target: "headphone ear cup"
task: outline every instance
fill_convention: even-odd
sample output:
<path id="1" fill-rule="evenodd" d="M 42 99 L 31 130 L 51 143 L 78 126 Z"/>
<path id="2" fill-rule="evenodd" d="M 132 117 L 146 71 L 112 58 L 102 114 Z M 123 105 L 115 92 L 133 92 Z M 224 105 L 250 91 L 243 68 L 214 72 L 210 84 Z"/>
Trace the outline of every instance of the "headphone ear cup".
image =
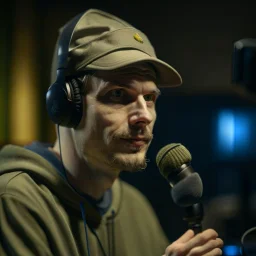
<path id="1" fill-rule="evenodd" d="M 71 116 L 72 108 L 71 110 L 70 102 L 67 98 L 67 92 L 65 86 L 65 82 L 64 82 L 57 80 L 56 82 L 51 85 L 47 92 L 46 97 L 46 103 L 47 111 L 51 120 L 56 124 L 58 124 L 64 126 L 68 123 L 69 116 Z"/>
<path id="2" fill-rule="evenodd" d="M 82 89 L 83 82 L 78 79 L 74 78 L 72 78 L 67 81 L 67 86 L 71 87 L 70 88 L 71 95 L 72 99 L 71 98 L 72 105 L 71 110 L 72 108 L 70 119 L 68 126 L 69 127 L 75 128 L 80 122 L 82 118 L 83 112 L 83 97 L 81 91 L 81 87 Z"/>
<path id="3" fill-rule="evenodd" d="M 82 117 L 83 111 L 83 97 L 81 91 L 82 86 L 83 82 L 75 78 L 71 78 L 65 82 L 65 80 L 61 78 L 65 77 L 60 75 L 56 82 L 50 86 L 47 92 L 46 97 L 46 102 L 47 110 L 51 120 L 55 123 L 65 127 L 74 128 L 80 123 Z"/>

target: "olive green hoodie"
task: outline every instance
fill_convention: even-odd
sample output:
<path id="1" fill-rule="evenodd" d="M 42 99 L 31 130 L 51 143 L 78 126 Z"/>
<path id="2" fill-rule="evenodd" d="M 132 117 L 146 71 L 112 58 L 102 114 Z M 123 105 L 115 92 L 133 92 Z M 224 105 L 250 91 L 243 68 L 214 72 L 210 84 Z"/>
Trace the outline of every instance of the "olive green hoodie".
<path id="1" fill-rule="evenodd" d="M 85 198 L 75 191 L 59 173 L 54 166 L 43 157 L 32 151 L 19 146 L 7 145 L 0 152 L 0 255 L 41 256 L 81 256 L 85 255 L 98 256 L 104 255 L 109 256 L 140 256 L 144 255 L 151 256 L 158 256 L 163 255 L 168 243 L 151 206 L 145 197 L 135 188 L 119 179 L 114 182 L 112 189 L 112 202 L 107 212 L 102 216 Z"/>

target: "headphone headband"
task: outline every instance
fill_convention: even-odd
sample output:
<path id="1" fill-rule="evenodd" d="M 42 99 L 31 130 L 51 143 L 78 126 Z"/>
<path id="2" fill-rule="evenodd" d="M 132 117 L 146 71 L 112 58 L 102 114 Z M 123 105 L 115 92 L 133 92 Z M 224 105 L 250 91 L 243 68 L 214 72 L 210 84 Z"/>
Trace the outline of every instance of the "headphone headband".
<path id="1" fill-rule="evenodd" d="M 82 17 L 84 13 L 85 12 L 81 13 L 76 16 L 65 25 L 59 39 L 58 47 L 57 52 L 58 59 L 57 64 L 57 69 L 66 69 L 67 67 L 68 59 L 69 47 L 71 39 L 74 29 L 78 22 L 81 17 Z"/>

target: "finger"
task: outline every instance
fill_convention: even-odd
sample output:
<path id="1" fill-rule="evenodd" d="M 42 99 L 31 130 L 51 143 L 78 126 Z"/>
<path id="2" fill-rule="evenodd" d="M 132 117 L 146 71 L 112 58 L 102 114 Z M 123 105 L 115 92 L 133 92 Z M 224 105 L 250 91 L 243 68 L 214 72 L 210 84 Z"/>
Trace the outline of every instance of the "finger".
<path id="1" fill-rule="evenodd" d="M 185 245 L 184 251 L 189 252 L 192 248 L 206 244 L 209 240 L 214 240 L 216 239 L 218 235 L 216 231 L 212 229 L 208 229 L 201 233 L 196 235 L 196 236 L 189 240 Z"/>
<path id="2" fill-rule="evenodd" d="M 189 241 L 190 239 L 194 237 L 194 235 L 195 235 L 193 230 L 190 229 L 188 230 L 179 238 L 174 242 L 177 243 L 185 243 Z"/>
<path id="3" fill-rule="evenodd" d="M 188 230 L 179 238 L 166 248 L 165 255 L 163 256 L 181 256 L 186 254 L 187 252 L 185 246 L 186 243 L 195 236 L 194 231 L 192 230 Z"/>
<path id="4" fill-rule="evenodd" d="M 216 248 L 211 251 L 203 255 L 204 256 L 217 256 L 222 255 L 222 250 L 220 248 Z"/>
<path id="5" fill-rule="evenodd" d="M 204 245 L 193 248 L 188 254 L 188 256 L 195 255 L 205 255 L 207 253 L 212 251 L 216 248 L 221 248 L 223 245 L 223 241 L 219 238 L 218 238 L 214 240 L 210 240 L 205 244 Z"/>

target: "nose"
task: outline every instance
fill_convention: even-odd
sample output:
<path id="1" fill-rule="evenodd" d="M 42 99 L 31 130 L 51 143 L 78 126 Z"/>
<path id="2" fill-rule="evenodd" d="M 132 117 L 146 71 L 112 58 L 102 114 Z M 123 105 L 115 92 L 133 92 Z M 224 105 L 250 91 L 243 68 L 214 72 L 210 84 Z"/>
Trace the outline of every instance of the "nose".
<path id="1" fill-rule="evenodd" d="M 134 103 L 134 107 L 129 117 L 129 124 L 132 126 L 136 126 L 139 128 L 143 128 L 152 122 L 154 117 L 153 118 L 153 114 L 152 110 L 150 111 L 145 100 L 143 96 L 139 96 L 137 100 Z"/>

